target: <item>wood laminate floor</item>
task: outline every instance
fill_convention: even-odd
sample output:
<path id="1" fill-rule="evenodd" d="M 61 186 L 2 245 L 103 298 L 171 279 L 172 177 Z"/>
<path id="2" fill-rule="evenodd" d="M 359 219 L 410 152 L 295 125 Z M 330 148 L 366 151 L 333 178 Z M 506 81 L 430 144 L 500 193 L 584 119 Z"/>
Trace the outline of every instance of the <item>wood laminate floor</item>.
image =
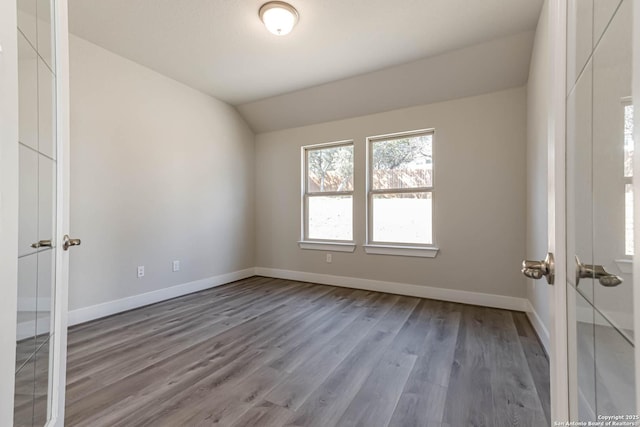
<path id="1" fill-rule="evenodd" d="M 549 426 L 549 372 L 547 360 L 524 313 L 260 277 L 245 280 L 73 327 L 69 332 L 66 422 L 67 426 L 319 426 L 417 426 L 440 427 L 493 426 Z"/>

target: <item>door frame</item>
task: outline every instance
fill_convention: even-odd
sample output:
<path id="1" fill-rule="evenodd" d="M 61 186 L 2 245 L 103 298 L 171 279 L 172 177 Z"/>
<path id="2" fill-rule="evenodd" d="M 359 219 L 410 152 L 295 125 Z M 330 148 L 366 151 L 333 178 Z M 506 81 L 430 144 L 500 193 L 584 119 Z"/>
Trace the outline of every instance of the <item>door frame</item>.
<path id="1" fill-rule="evenodd" d="M 15 0 L 1 1 L 0 2 L 0 178 L 0 250 L 0 284 L 10 283 L 15 286 L 2 285 L 2 298 L 0 298 L 0 349 L 13 349 L 13 351 L 0 351 L 0 425 L 13 425 L 13 407 L 14 395 L 17 301 L 18 220 L 18 88 L 17 81 L 18 71 L 17 38 L 17 4 Z"/>
<path id="2" fill-rule="evenodd" d="M 555 282 L 549 293 L 550 319 L 551 323 L 550 338 L 550 352 L 551 416 L 553 421 L 569 421 L 568 341 L 567 325 L 566 242 L 566 76 L 567 51 L 566 47 L 567 37 L 567 0 L 549 0 L 549 37 L 551 82 L 548 97 L 549 101 L 547 137 L 548 145 L 548 177 L 547 181 L 548 207 L 548 251 L 555 256 Z"/>
<path id="3" fill-rule="evenodd" d="M 634 158 L 633 190 L 635 195 L 634 200 L 634 246 L 633 269 L 634 331 L 640 331 L 640 261 L 638 257 L 640 253 L 640 206 L 640 179 L 636 179 L 640 176 L 640 155 L 636 154 Z M 633 105 L 636 106 L 634 112 L 634 144 L 637 148 L 640 143 L 640 26 L 640 7 L 637 2 L 633 2 L 633 9 L 633 59 L 632 68 L 633 66 L 632 99 Z M 640 390 L 637 389 L 640 384 L 640 346 L 635 345 L 635 373 L 636 395 L 636 411 L 640 413 Z"/>
<path id="4" fill-rule="evenodd" d="M 55 333 L 52 352 L 53 356 L 51 396 L 51 417 L 46 427 L 64 427 L 66 379 L 67 350 L 68 301 L 69 265 L 69 252 L 62 249 L 63 236 L 69 233 L 70 154 L 70 115 L 69 82 L 69 44 L 68 21 L 68 5 L 67 0 L 54 0 L 53 17 L 55 23 L 56 85 L 57 160 L 56 203 L 56 280 L 53 324 Z"/>
<path id="5" fill-rule="evenodd" d="M 566 106 L 567 22 L 567 0 L 549 0 L 551 67 L 552 80 L 550 97 L 548 135 L 548 224 L 549 252 L 555 253 L 556 277 L 549 300 L 551 317 L 551 348 L 550 355 L 551 381 L 551 407 L 552 421 L 569 421 L 569 377 L 567 295 L 566 268 L 567 264 L 566 243 Z M 634 197 L 634 204 L 634 252 L 633 267 L 634 331 L 640 331 L 640 263 L 637 257 L 640 253 L 640 205 L 640 197 Z M 634 1 L 633 6 L 633 104 L 640 107 L 640 8 Z M 640 346 L 635 346 L 636 411 L 640 412 Z M 634 114 L 634 139 L 636 146 L 640 143 L 640 110 Z M 640 155 L 635 155 L 634 160 L 634 177 L 640 177 Z M 634 194 L 640 194 L 640 180 L 634 178 L 633 183 Z"/>
<path id="6" fill-rule="evenodd" d="M 14 286 L 3 286 L 0 301 L 0 344 L 1 348 L 14 350 L 0 352 L 0 425 L 13 425 L 13 416 L 17 307 L 18 211 L 18 182 L 19 176 L 18 163 L 18 85 L 17 0 L 0 0 L 0 225 L 0 283 L 10 283 Z M 57 211 L 56 254 L 56 281 L 54 323 L 54 335 L 51 400 L 51 417 L 47 426 L 63 426 L 65 401 L 68 287 L 68 253 L 61 249 L 62 238 L 69 230 L 69 59 L 67 0 L 55 0 L 52 14 L 55 21 L 57 116 L 57 156 L 58 160 L 56 206 Z"/>

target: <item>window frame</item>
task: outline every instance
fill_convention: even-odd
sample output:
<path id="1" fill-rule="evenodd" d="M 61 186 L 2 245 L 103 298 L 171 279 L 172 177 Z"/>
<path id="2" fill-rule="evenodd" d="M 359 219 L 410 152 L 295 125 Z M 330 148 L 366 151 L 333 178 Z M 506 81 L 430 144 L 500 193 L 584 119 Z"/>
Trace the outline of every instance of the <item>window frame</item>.
<path id="1" fill-rule="evenodd" d="M 298 243 L 301 249 L 322 250 L 326 251 L 353 252 L 355 249 L 355 226 L 354 213 L 355 209 L 354 194 L 356 184 L 355 173 L 355 147 L 354 140 L 342 140 L 332 142 L 308 145 L 301 147 L 302 164 L 301 173 L 302 184 L 301 187 L 301 239 Z M 330 148 L 345 147 L 351 145 L 353 152 L 353 189 L 348 191 L 309 191 L 309 171 L 308 152 L 319 150 Z M 350 196 L 352 201 L 351 208 L 352 213 L 351 228 L 352 240 L 332 239 L 318 239 L 309 237 L 309 199 L 317 196 Z"/>
<path id="2" fill-rule="evenodd" d="M 436 244 L 436 235 L 434 227 L 435 221 L 435 137 L 436 132 L 434 128 L 423 129 L 366 137 L 366 187 L 367 191 L 366 214 L 366 243 L 363 247 L 368 254 L 377 254 L 422 257 L 434 258 L 439 250 Z M 373 144 L 377 142 L 395 140 L 426 135 L 432 135 L 432 175 L 431 186 L 394 189 L 373 189 Z M 391 242 L 374 240 L 373 227 L 374 216 L 373 201 L 375 196 L 381 194 L 413 194 L 420 193 L 430 194 L 431 198 L 431 243 L 427 244 L 403 242 Z"/>

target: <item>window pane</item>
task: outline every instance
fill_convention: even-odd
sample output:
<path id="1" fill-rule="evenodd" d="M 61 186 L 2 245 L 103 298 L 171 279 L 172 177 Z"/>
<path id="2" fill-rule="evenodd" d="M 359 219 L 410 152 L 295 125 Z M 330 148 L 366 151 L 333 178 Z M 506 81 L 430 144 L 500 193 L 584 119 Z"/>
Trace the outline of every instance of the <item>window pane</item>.
<path id="1" fill-rule="evenodd" d="M 626 105 L 624 113 L 624 177 L 633 177 L 633 155 L 634 151 L 633 132 L 633 115 L 634 109 L 632 105 Z"/>
<path id="2" fill-rule="evenodd" d="M 308 192 L 347 191 L 353 191 L 353 145 L 343 146 L 309 150 L 307 152 L 308 176 Z"/>
<path id="3" fill-rule="evenodd" d="M 432 187 L 432 134 L 404 138 L 379 141 L 372 142 L 372 185 L 374 190 L 425 187 Z"/>
<path id="4" fill-rule="evenodd" d="M 377 194 L 373 196 L 373 233 L 372 240 L 376 242 L 426 244 L 432 244 L 432 193 L 387 194 Z"/>
<path id="5" fill-rule="evenodd" d="M 634 235 L 633 212 L 633 184 L 625 184 L 625 255 L 634 255 Z"/>
<path id="6" fill-rule="evenodd" d="M 352 240 L 352 216 L 353 212 L 352 201 L 352 196 L 312 196 L 308 198 L 308 238 L 312 239 L 333 240 Z"/>

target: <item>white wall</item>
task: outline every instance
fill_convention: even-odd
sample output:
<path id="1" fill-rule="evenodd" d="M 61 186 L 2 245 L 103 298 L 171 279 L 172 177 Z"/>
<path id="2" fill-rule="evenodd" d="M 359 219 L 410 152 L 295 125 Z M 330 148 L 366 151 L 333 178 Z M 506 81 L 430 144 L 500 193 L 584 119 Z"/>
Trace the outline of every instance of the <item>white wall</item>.
<path id="1" fill-rule="evenodd" d="M 254 267 L 254 135 L 235 109 L 219 101 L 77 37 L 70 37 L 71 126 L 71 234 L 83 240 L 71 258 L 69 298 L 70 311 L 198 280 Z M 180 259 L 181 271 L 172 274 L 171 262 Z M 145 265 L 145 278 L 136 278 L 137 265 Z"/>
<path id="2" fill-rule="evenodd" d="M 0 6 L 0 45 L 2 49 L 0 56 L 0 243 L 0 296 L 0 377 L 0 425 L 9 426 L 13 424 L 13 415 L 16 331 L 17 279 L 18 217 L 18 92 L 17 82 L 18 76 L 16 1 L 1 1 Z"/>
<path id="3" fill-rule="evenodd" d="M 526 168 L 527 172 L 526 187 L 527 200 L 526 215 L 526 258 L 532 260 L 543 259 L 548 249 L 547 218 L 547 168 L 548 120 L 550 88 L 551 83 L 549 27 L 548 12 L 548 2 L 545 1 L 537 28 L 530 68 L 529 80 L 527 86 L 527 123 Z M 549 306 L 549 289 L 545 280 L 535 281 L 527 278 L 527 297 L 536 313 L 532 320 L 543 340 L 548 339 L 548 334 L 538 328 L 541 324 L 548 331 L 550 327 Z M 536 315 L 539 319 L 537 323 Z"/>
<path id="4" fill-rule="evenodd" d="M 526 106 L 525 87 L 378 114 L 256 135 L 256 174 L 257 226 L 256 259 L 258 267 L 351 277 L 484 293 L 513 297 L 525 297 L 525 283 L 519 269 L 525 250 L 525 172 Z M 365 241 L 365 138 L 368 136 L 435 127 L 434 152 L 435 159 L 434 234 L 441 253 L 434 259 L 364 254 L 361 246 L 353 253 L 334 253 L 332 264 L 325 263 L 325 252 L 298 249 L 297 242 L 300 238 L 300 148 L 305 145 L 353 138 L 355 145 L 355 192 L 354 196 L 355 242 L 360 245 Z"/>

